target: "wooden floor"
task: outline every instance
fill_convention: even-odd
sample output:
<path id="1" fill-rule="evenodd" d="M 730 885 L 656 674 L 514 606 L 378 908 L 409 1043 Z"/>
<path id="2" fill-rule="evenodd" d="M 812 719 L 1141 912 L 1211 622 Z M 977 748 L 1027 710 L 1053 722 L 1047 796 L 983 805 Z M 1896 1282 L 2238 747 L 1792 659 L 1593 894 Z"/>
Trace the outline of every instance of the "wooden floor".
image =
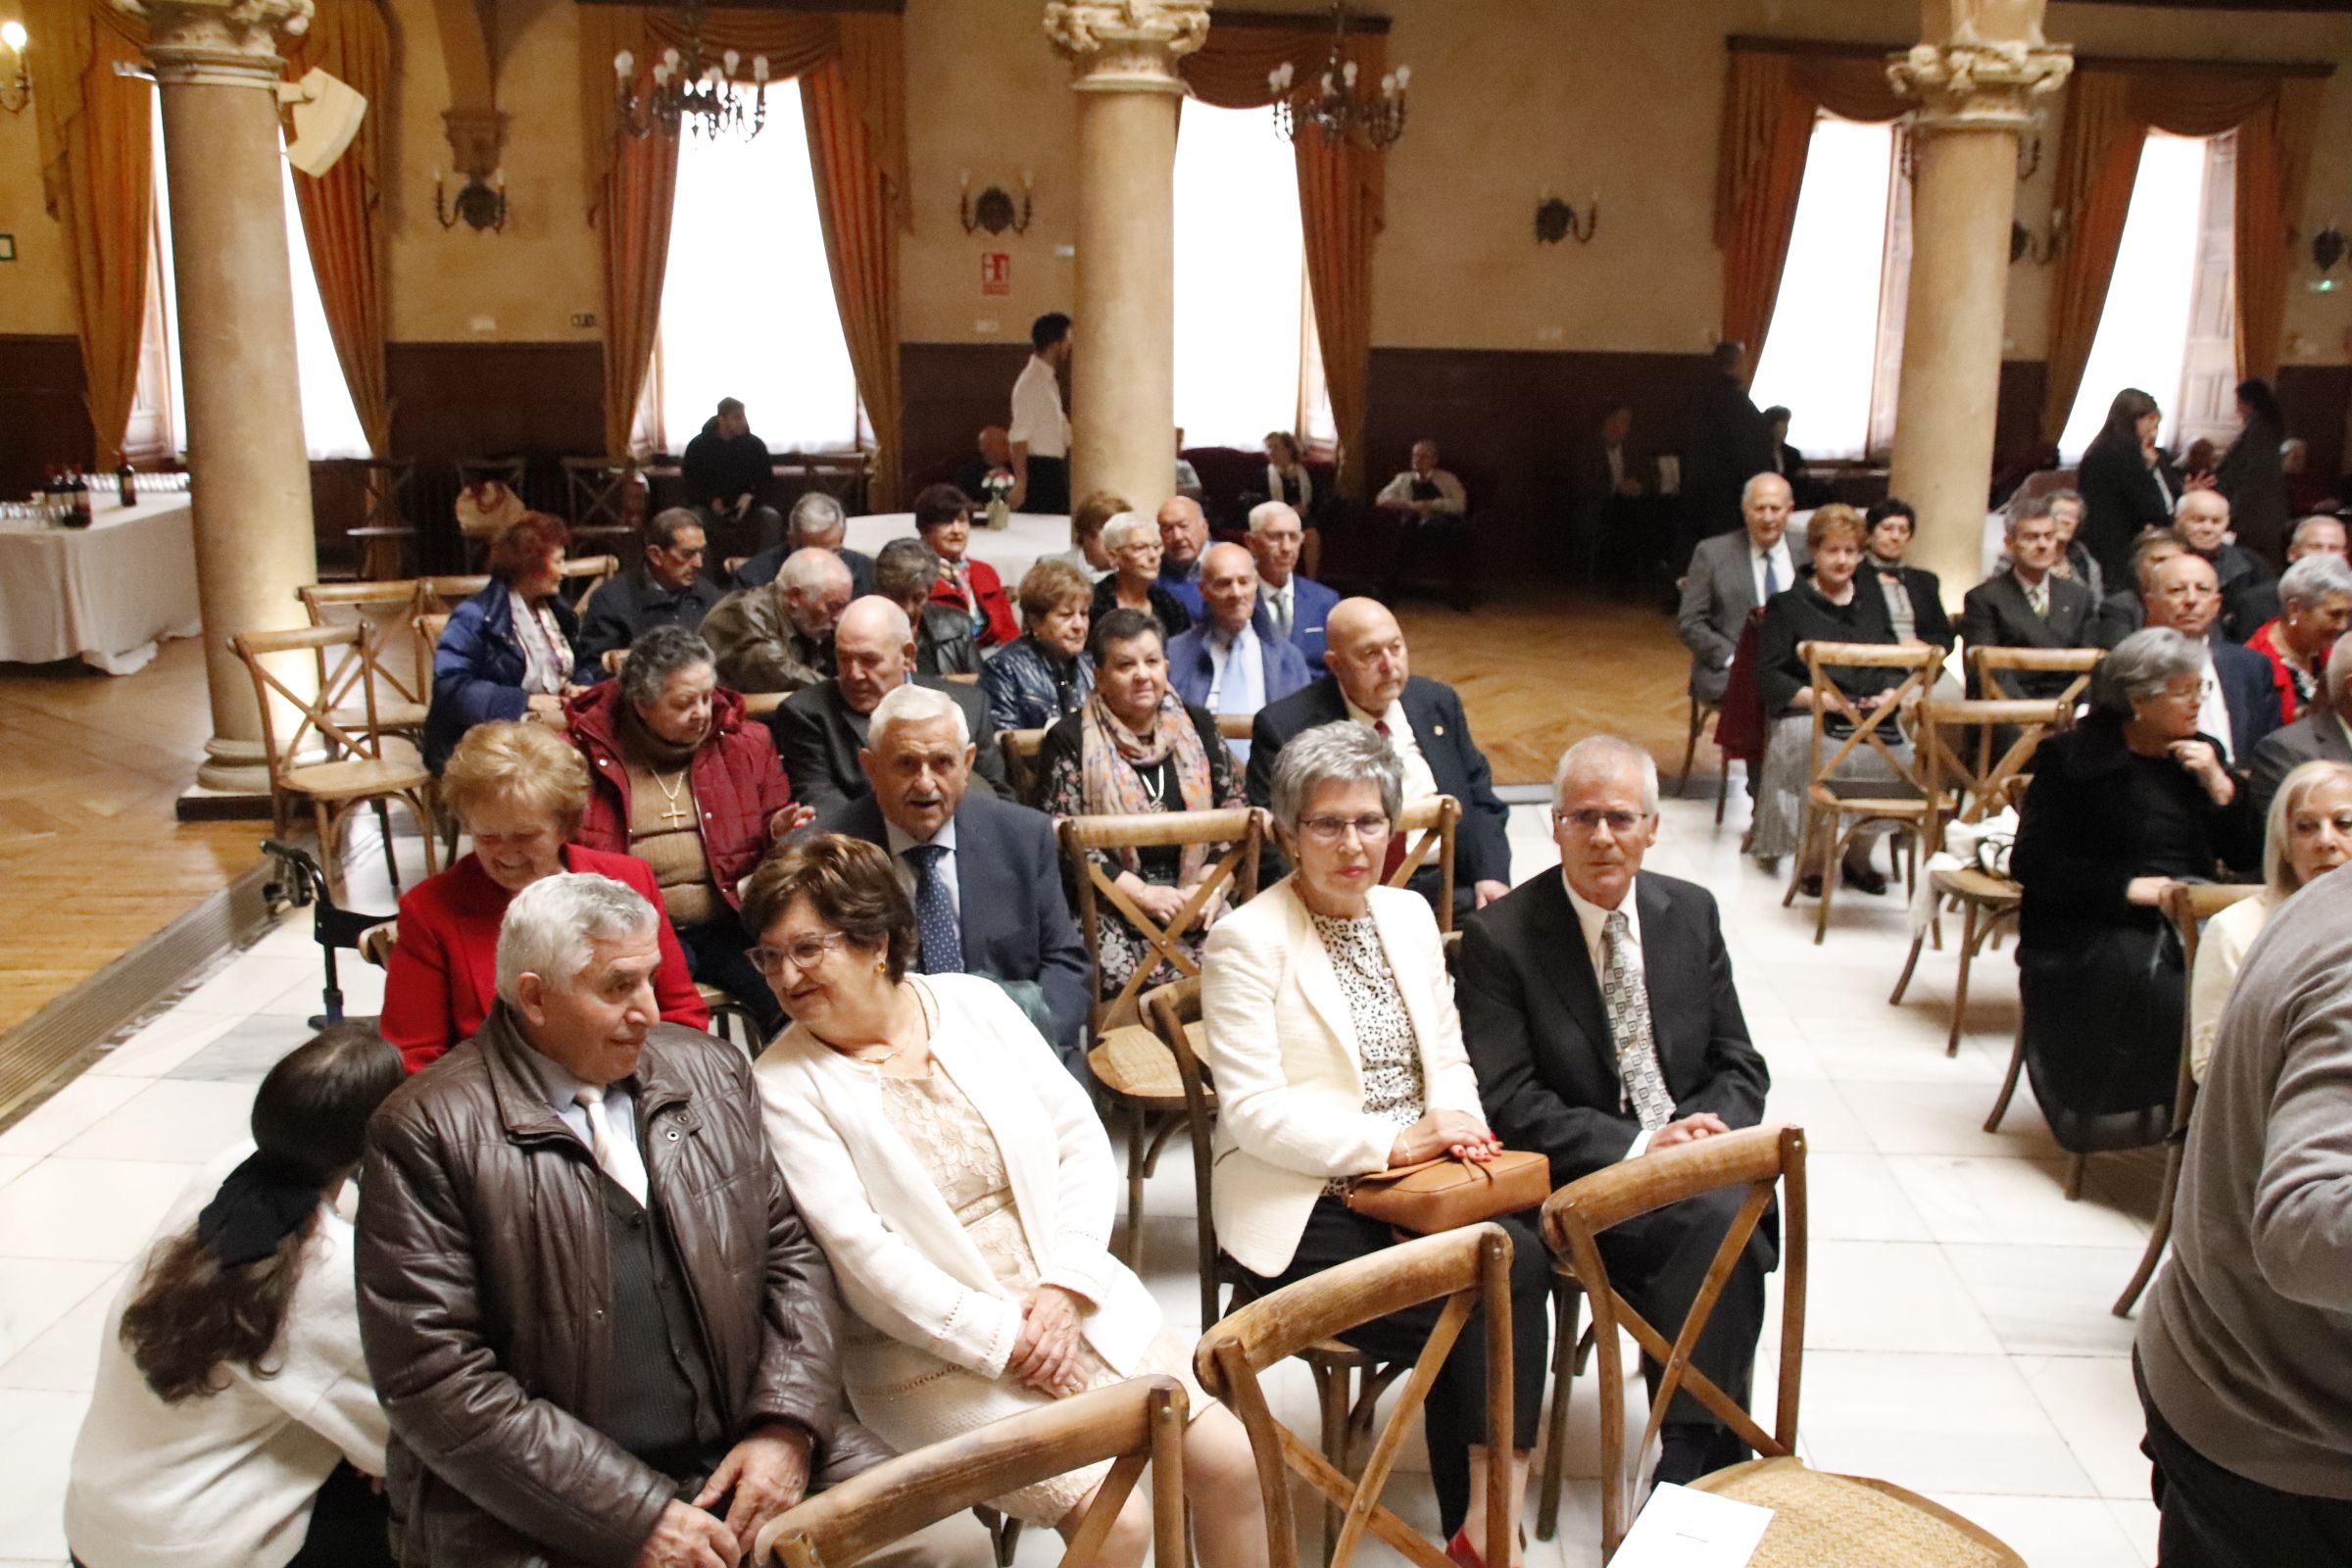
<path id="1" fill-rule="evenodd" d="M 0 1031 L 13 1026 L 209 896 L 256 861 L 263 822 L 179 823 L 173 802 L 191 779 L 210 726 L 199 643 L 168 642 L 156 662 L 130 676 L 109 677 L 76 665 L 0 665 Z M 1669 773 L 1679 763 L 1686 710 L 1682 691 L 1688 662 L 1661 608 L 1544 589 L 1491 602 L 1473 616 L 1415 600 L 1400 609 L 1417 673 L 1456 685 L 1498 784 L 1544 783 L 1566 745 L 1604 729 L 1649 747 Z"/>

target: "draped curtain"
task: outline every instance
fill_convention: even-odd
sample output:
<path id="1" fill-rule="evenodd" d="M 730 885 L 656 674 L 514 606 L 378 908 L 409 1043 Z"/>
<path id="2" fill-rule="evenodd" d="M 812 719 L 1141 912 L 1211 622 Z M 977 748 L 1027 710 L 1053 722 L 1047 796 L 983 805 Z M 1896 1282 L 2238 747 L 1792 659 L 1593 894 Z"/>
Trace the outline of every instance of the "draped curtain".
<path id="1" fill-rule="evenodd" d="M 1384 222 L 1385 156 L 1357 143 L 1329 141 L 1311 127 L 1302 127 L 1295 143 L 1304 254 L 1329 396 L 1340 444 L 1340 486 L 1351 496 L 1362 491 L 1361 450 L 1368 410 L 1372 250 Z M 1329 52 L 1330 31 L 1312 22 L 1260 25 L 1219 17 L 1202 49 L 1181 60 L 1180 69 L 1190 90 L 1202 102 L 1218 108 L 1268 108 L 1275 102 L 1268 73 L 1289 61 L 1303 79 L 1318 76 Z M 1360 31 L 1348 34 L 1348 53 L 1366 89 L 1385 74 L 1386 34 Z"/>
<path id="2" fill-rule="evenodd" d="M 350 147 L 321 177 L 297 172 L 292 182 L 329 333 L 369 450 L 377 457 L 389 456 L 392 413 L 386 370 L 386 240 L 381 220 L 381 178 L 385 146 L 390 134 L 390 36 L 378 0 L 319 0 L 307 33 L 280 41 L 292 78 L 318 66 L 366 97 L 368 109 Z"/>
<path id="3" fill-rule="evenodd" d="M 25 0 L 25 22 L 42 59 L 39 89 L 33 96 L 46 211 L 63 224 L 70 253 L 78 336 L 98 468 L 119 465 L 136 388 L 148 283 L 153 199 L 152 88 L 147 81 L 116 74 L 118 63 L 143 69 L 145 23 L 93 0 Z"/>
<path id="4" fill-rule="evenodd" d="M 2048 344 L 2048 379 L 2042 421 L 2045 438 L 2056 441 L 2076 400 L 2111 282 L 2144 139 L 2151 129 L 2200 138 L 2237 131 L 2233 272 L 2239 375 L 2272 376 L 2278 363 L 2293 224 L 2303 206 L 2322 78 L 2278 67 L 2213 68 L 2117 63 L 2080 63 L 2071 79 L 2052 208 L 2068 215 L 2059 249 Z"/>
<path id="5" fill-rule="evenodd" d="M 1886 52 L 1851 53 L 1792 52 L 1758 41 L 1733 39 L 1729 50 L 1727 89 L 1721 124 L 1714 239 L 1725 260 L 1721 337 L 1747 345 L 1749 372 L 1759 361 L 1787 259 L 1815 119 L 1822 112 L 1857 122 L 1884 122 L 1898 119 L 1915 107 L 1895 94 L 1886 75 Z"/>
<path id="6" fill-rule="evenodd" d="M 772 80 L 800 79 L 827 257 L 852 365 L 878 449 L 875 505 L 894 506 L 900 477 L 903 408 L 898 363 L 898 267 L 900 234 L 908 227 L 902 24 L 897 13 L 818 14 L 715 9 L 706 14 L 703 41 L 707 56 L 739 51 L 737 79 L 748 82 L 753 57 L 766 55 Z M 582 6 L 579 66 L 588 209 L 602 236 L 606 272 L 605 411 L 608 448 L 624 452 L 656 337 L 673 204 L 677 147 L 668 137 L 629 137 L 618 124 L 614 58 L 623 49 L 633 54 L 638 90 L 650 89 L 652 68 L 664 50 L 687 42 L 681 14 L 648 7 Z"/>

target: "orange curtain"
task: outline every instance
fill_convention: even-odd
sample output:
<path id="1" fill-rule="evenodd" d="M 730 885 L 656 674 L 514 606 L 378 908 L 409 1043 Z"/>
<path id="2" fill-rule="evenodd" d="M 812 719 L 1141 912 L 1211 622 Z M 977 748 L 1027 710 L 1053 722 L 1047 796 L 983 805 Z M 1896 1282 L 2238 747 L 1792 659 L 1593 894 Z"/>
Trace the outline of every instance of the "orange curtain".
<path id="1" fill-rule="evenodd" d="M 802 77 L 803 102 L 829 266 L 850 357 L 877 447 L 872 507 L 881 512 L 897 508 L 902 466 L 903 405 L 898 359 L 898 241 L 906 214 L 904 186 L 875 158 L 875 140 L 860 116 L 853 70 L 880 71 L 898 78 L 902 70 L 897 17 L 843 16 L 843 53 Z M 867 31 L 888 34 L 851 45 L 852 35 Z"/>
<path id="2" fill-rule="evenodd" d="M 77 327 L 98 467 L 106 469 L 119 464 L 136 388 L 147 291 L 153 204 L 152 86 L 144 80 L 117 74 L 118 63 L 143 68 L 144 22 L 90 0 L 25 0 L 25 23 L 43 62 L 34 103 L 46 211 L 64 225 L 71 254 Z"/>
<path id="3" fill-rule="evenodd" d="M 607 177 L 599 214 L 605 265 L 605 316 L 604 407 L 608 454 L 627 453 L 636 405 L 642 393 L 658 332 L 660 305 L 674 205 L 678 145 L 676 139 L 659 135 L 622 139 L 616 160 Z"/>
<path id="4" fill-rule="evenodd" d="M 385 243 L 380 203 L 383 151 L 391 127 L 389 35 L 378 0 L 319 0 L 311 26 L 302 36 L 285 40 L 289 78 L 318 66 L 365 96 L 368 110 L 347 152 L 319 178 L 296 172 L 293 182 L 308 249 L 336 354 L 371 453 L 389 456 L 392 413 L 386 370 Z"/>
<path id="5" fill-rule="evenodd" d="M 2095 63 L 2078 67 L 2070 81 L 2053 208 L 2067 213 L 2050 325 L 2044 434 L 2055 441 L 2073 408 L 2109 288 L 2143 142 L 2150 129 L 2198 138 L 2238 131 L 2232 261 L 2240 375 L 2272 375 L 2278 367 L 2290 258 L 2287 236 L 2300 211 L 2309 167 L 2321 82 L 2317 77 L 2260 66 L 2236 70 Z"/>
<path id="6" fill-rule="evenodd" d="M 1727 87 L 1720 138 L 1714 236 L 1725 265 L 1721 337 L 1747 345 L 1749 369 L 1758 362 L 1784 271 L 1815 119 L 1823 111 L 1847 120 L 1881 122 L 1897 119 L 1912 107 L 1896 96 L 1886 79 L 1885 53 L 1827 54 L 1788 52 L 1735 41 L 1729 52 Z"/>
<path id="7" fill-rule="evenodd" d="M 1385 156 L 1356 143 L 1331 143 L 1310 127 L 1302 128 L 1295 141 L 1305 263 L 1340 452 L 1339 485 L 1346 494 L 1360 495 L 1363 485 L 1362 446 L 1368 412 L 1372 251 L 1385 220 Z M 1189 87 L 1202 102 L 1221 108 L 1270 107 L 1275 99 L 1267 76 L 1275 67 L 1290 61 L 1301 75 L 1318 75 L 1329 51 L 1330 32 L 1310 22 L 1295 26 L 1214 25 L 1202 49 L 1183 59 L 1180 70 Z M 1376 83 L 1386 71 L 1386 35 L 1378 32 L 1350 32 L 1348 49 L 1362 83 Z"/>

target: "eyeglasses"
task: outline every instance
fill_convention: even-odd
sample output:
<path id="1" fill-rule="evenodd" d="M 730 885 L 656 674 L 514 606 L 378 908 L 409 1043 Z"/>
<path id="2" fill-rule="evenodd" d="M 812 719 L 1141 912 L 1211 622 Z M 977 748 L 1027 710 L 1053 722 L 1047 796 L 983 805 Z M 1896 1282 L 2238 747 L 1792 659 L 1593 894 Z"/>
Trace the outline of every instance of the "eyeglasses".
<path id="1" fill-rule="evenodd" d="M 1591 834 L 1605 824 L 1612 835 L 1621 836 L 1631 833 L 1645 819 L 1643 815 L 1622 810 L 1605 811 L 1592 809 L 1562 811 L 1555 809 L 1552 814 L 1556 825 L 1574 826 L 1580 832 Z"/>
<path id="2" fill-rule="evenodd" d="M 761 973 L 772 976 L 780 972 L 788 965 L 802 972 L 810 970 L 847 940 L 840 932 L 822 936 L 803 938 L 782 949 L 761 944 L 750 951 L 749 957 Z"/>
<path id="3" fill-rule="evenodd" d="M 1369 842 L 1386 839 L 1391 830 L 1390 818 L 1379 813 L 1356 817 L 1317 816 L 1303 819 L 1300 824 L 1301 831 L 1307 837 L 1322 844 L 1337 844 L 1351 830 L 1360 841 Z"/>

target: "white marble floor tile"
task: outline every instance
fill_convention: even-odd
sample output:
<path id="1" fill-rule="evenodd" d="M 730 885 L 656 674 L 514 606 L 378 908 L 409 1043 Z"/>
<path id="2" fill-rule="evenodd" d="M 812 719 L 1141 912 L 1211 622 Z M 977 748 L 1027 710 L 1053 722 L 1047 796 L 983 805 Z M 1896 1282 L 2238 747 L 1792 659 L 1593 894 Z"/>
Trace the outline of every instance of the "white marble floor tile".
<path id="1" fill-rule="evenodd" d="M 255 1095 L 252 1085 L 167 1079 L 153 1082 L 99 1122 L 60 1147 L 58 1156 L 72 1159 L 143 1160 L 202 1164 L 247 1134 Z"/>
<path id="2" fill-rule="evenodd" d="M 2132 1544 L 2144 1568 L 2154 1568 L 2157 1563 L 2160 1516 L 2153 1503 L 2144 1494 L 2132 1499 L 2107 1498 L 2106 1506 Z"/>
<path id="3" fill-rule="evenodd" d="M 98 1058 L 87 1071 L 91 1076 L 156 1078 L 172 1071 L 240 1021 L 237 1016 L 200 1012 L 182 1008 L 167 1012 Z"/>
<path id="4" fill-rule="evenodd" d="M 0 1136 L 0 1154 L 37 1159 L 47 1155 L 138 1094 L 149 1080 L 123 1077 L 101 1077 L 85 1074 L 66 1084 Z"/>
<path id="5" fill-rule="evenodd" d="M 2055 1356 L 2044 1359 L 2018 1359 L 2017 1368 L 2101 1495 L 2111 1499 L 2145 1500 L 2149 1494 L 2149 1463 L 2137 1447 L 2147 1428 L 2128 1356 Z"/>
<path id="6" fill-rule="evenodd" d="M 1825 1152 L 1817 1150 L 1808 1153 L 1807 1182 L 1810 1233 L 1816 1241 L 1930 1242 L 1934 1239 L 1884 1157 L 1877 1154 Z"/>
<path id="7" fill-rule="evenodd" d="M 1932 1496 L 1934 1500 L 1993 1534 L 2024 1558 L 2030 1568 L 2144 1568 L 2139 1551 L 2102 1500 L 2084 1498 L 2009 1496 L 1949 1493 Z"/>
<path id="8" fill-rule="evenodd" d="M 5 1187 L 11 1180 L 28 1170 L 37 1162 L 35 1156 L 15 1154 L 0 1154 L 0 1187 Z"/>
<path id="9" fill-rule="evenodd" d="M 137 1255 L 169 1207 L 196 1173 L 197 1165 L 126 1160 L 69 1159 L 52 1156 L 0 1190 L 0 1259 L 38 1258 L 125 1263 Z"/>
<path id="10" fill-rule="evenodd" d="M 1806 1355 L 1802 1423 L 1815 1463 L 1840 1473 L 1876 1476 L 1926 1494 L 1956 1492 L 2036 1496 L 2095 1496 L 2095 1489 L 2031 1391 L 2007 1358 L 1998 1354 L 1861 1354 L 1816 1351 Z"/>
<path id="11" fill-rule="evenodd" d="M 1890 1154 L 1943 1154 L 2050 1156 L 2058 1152 L 2038 1112 L 2022 1087 L 1999 1131 L 1988 1135 L 1981 1127 L 1996 1094 L 1994 1083 L 1942 1084 L 1875 1080 L 1841 1081 L 1839 1091 L 1878 1152 Z"/>
<path id="12" fill-rule="evenodd" d="M 237 956 L 176 1003 L 174 1010 L 219 1013 L 239 1016 L 249 1014 L 302 982 L 315 980 L 321 972 L 317 959 L 294 956 L 248 953 Z"/>
<path id="13" fill-rule="evenodd" d="M 1767 1097 L 1764 1118 L 1769 1122 L 1797 1126 L 1804 1129 L 1809 1152 L 1867 1153 L 1874 1152 L 1871 1138 L 1849 1108 L 1838 1086 L 1822 1079 L 1775 1080 Z"/>
<path id="14" fill-rule="evenodd" d="M 87 1396 L 74 1392 L 0 1390 L 0 1473 L 9 1479 L 0 1489 L 0 1557 L 63 1564 L 67 1556 L 61 1510 L 73 1446 Z"/>
<path id="15" fill-rule="evenodd" d="M 2010 1242 L 1944 1246 L 1945 1254 L 2006 1351 L 2021 1356 L 2042 1355 L 2129 1357 L 2136 1322 L 2113 1316 L 2111 1306 L 2138 1263 L 2141 1248 L 2022 1245 Z"/>
<path id="16" fill-rule="evenodd" d="M 114 1299 L 129 1270 L 120 1267 L 106 1274 L 83 1298 L 38 1335 L 0 1363 L 0 1388 L 78 1393 L 86 1396 L 93 1387 L 97 1360 Z M 11 1271 L 27 1265 L 22 1260 L 7 1264 Z"/>
<path id="17" fill-rule="evenodd" d="M 1810 1349 L 1934 1353 L 1954 1355 L 1996 1354 L 2002 1348 L 1938 1248 L 1928 1244 L 1816 1241 L 1811 1245 L 1805 1342 Z"/>
<path id="18" fill-rule="evenodd" d="M 118 1270 L 104 1261 L 25 1257 L 11 1257 L 0 1263 L 0 1362 L 4 1362 L 27 1347 Z"/>
<path id="19" fill-rule="evenodd" d="M 2064 1197 L 2064 1159 L 1934 1154 L 1900 1154 L 1889 1158 L 1893 1173 L 1937 1240 L 1946 1243 L 2044 1247 L 2140 1247 L 2146 1238 L 2145 1226 L 2088 1195 L 2071 1201 Z"/>

